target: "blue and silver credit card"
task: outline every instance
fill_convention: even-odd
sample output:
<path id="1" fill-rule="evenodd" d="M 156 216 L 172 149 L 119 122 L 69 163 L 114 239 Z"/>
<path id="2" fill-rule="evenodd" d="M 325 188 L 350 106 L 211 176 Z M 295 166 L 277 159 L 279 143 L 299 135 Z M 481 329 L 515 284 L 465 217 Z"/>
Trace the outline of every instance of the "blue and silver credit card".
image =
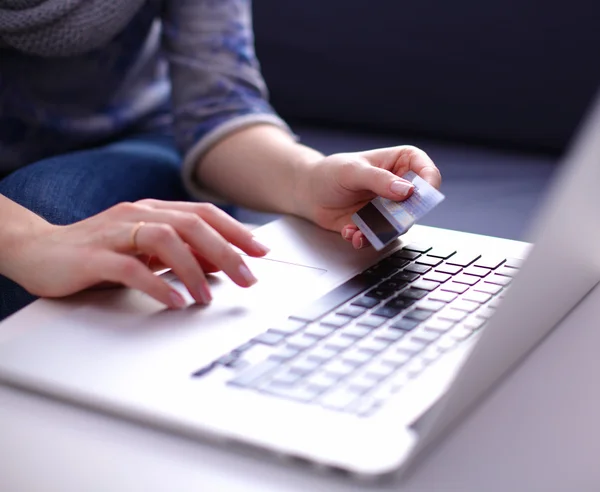
<path id="1" fill-rule="evenodd" d="M 381 250 L 401 235 L 405 233 L 419 220 L 436 206 L 445 199 L 444 195 L 412 171 L 401 177 L 413 183 L 414 187 L 412 195 L 406 200 L 397 202 L 381 197 L 375 198 L 352 216 L 353 221 L 364 234 L 376 250 Z"/>

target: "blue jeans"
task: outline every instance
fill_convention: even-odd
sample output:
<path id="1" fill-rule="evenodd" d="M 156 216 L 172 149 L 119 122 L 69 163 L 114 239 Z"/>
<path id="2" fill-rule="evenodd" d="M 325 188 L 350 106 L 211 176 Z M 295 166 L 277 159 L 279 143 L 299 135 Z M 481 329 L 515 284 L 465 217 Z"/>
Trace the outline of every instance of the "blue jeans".
<path id="1" fill-rule="evenodd" d="M 183 186 L 180 174 L 181 158 L 171 138 L 163 135 L 142 135 L 114 142 L 104 146 L 52 157 L 24 167 L 10 174 L 0 181 L 0 193 L 57 225 L 66 225 L 94 215 L 120 202 L 151 198 L 166 200 L 190 200 Z M 36 298 L 7 277 L 0 276 L 0 320 L 32 302 Z"/>

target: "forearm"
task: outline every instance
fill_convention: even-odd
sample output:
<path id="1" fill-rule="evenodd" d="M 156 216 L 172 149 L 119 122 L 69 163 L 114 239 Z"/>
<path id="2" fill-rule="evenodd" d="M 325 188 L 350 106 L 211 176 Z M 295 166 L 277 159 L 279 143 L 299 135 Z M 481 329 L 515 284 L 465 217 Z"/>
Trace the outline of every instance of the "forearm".
<path id="1" fill-rule="evenodd" d="M 306 190 L 304 179 L 306 169 L 324 156 L 315 150 L 298 143 L 286 132 L 274 126 L 268 125 L 257 125 L 246 128 L 227 137 L 212 148 L 197 165 L 196 178 L 207 189 L 238 205 L 268 212 L 304 215 L 299 198 Z"/>
<path id="2" fill-rule="evenodd" d="M 0 194 L 0 274 L 2 274 L 10 276 L 11 265 L 15 257 L 15 253 L 18 253 L 21 244 L 33 235 L 39 230 L 46 227 L 50 227 L 50 224 L 42 218 L 13 201 Z"/>

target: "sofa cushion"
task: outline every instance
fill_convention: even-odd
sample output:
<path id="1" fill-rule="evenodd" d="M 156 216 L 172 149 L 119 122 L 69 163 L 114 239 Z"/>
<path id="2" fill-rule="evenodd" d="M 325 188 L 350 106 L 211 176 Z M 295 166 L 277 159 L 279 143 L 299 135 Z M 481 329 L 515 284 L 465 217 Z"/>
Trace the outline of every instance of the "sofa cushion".
<path id="1" fill-rule="evenodd" d="M 367 1 L 363 0 L 262 0 L 254 2 L 257 52 L 276 108 L 286 118 L 347 124 L 443 138 L 458 139 L 515 147 L 559 151 L 563 148 L 600 82 L 600 65 L 598 61 L 600 3 L 592 0 L 572 0 L 568 3 L 537 0 L 482 1 L 478 0 Z"/>

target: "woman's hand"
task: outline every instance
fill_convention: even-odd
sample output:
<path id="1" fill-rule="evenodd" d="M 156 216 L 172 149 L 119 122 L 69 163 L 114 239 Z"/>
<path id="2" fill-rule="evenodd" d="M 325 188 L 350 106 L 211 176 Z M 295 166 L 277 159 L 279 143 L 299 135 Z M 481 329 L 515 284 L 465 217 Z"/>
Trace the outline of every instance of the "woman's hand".
<path id="1" fill-rule="evenodd" d="M 368 245 L 368 241 L 352 222 L 350 216 L 378 195 L 396 201 L 404 200 L 412 193 L 413 187 L 411 183 L 398 177 L 411 170 L 438 189 L 441 183 L 441 174 L 435 165 L 425 152 L 412 146 L 400 146 L 355 153 L 335 154 L 324 158 L 312 166 L 304 175 L 303 195 L 298 199 L 303 202 L 300 208 L 304 211 L 303 215 L 326 229 L 340 231 L 345 239 L 352 242 L 353 246 L 358 249 Z"/>
<path id="2" fill-rule="evenodd" d="M 250 231 L 215 206 L 204 203 L 170 202 L 154 200 L 143 200 L 135 203 L 123 203 L 88 219 L 68 226 L 40 226 L 8 254 L 8 260 L 4 266 L 4 273 L 33 294 L 43 297 L 62 297 L 105 282 L 120 284 L 140 290 L 172 308 L 181 308 L 185 306 L 184 298 L 165 281 L 151 272 L 150 260 L 155 259 L 175 272 L 198 303 L 208 304 L 212 299 L 204 271 L 223 270 L 238 286 L 249 287 L 257 281 L 232 245 L 236 246 L 249 255 L 257 257 L 264 256 L 269 249 L 255 241 Z"/>

